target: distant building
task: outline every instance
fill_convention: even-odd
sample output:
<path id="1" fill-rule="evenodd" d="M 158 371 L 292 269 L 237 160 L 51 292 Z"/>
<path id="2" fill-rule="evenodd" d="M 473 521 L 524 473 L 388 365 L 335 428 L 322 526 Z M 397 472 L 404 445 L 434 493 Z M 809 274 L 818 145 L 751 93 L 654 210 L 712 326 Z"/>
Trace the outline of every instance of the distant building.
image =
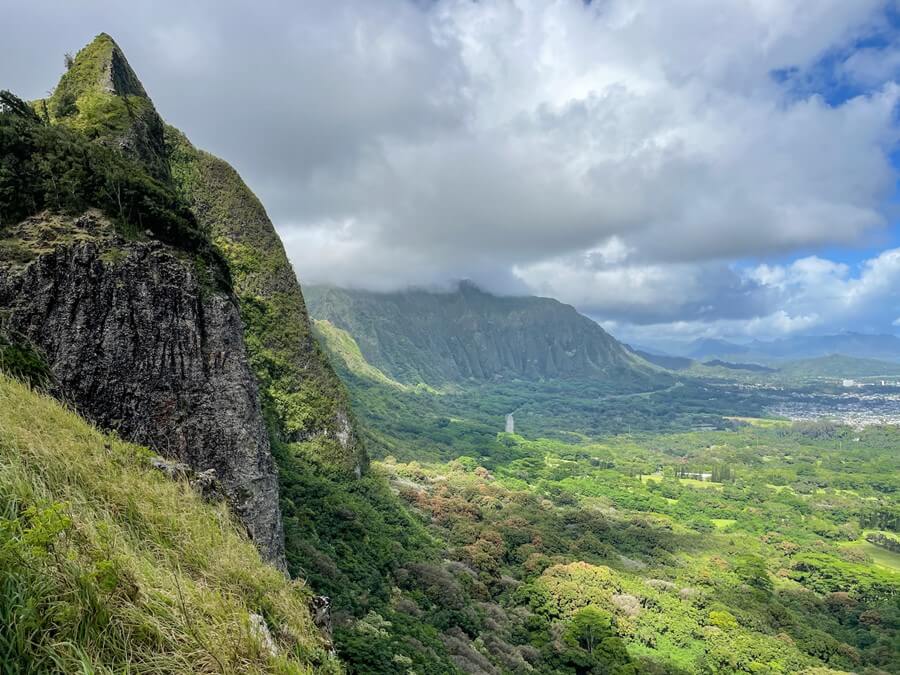
<path id="1" fill-rule="evenodd" d="M 506 425 L 505 429 L 506 433 L 510 433 L 511 434 L 515 433 L 514 426 L 514 418 L 513 414 L 508 414 L 506 418 Z"/>

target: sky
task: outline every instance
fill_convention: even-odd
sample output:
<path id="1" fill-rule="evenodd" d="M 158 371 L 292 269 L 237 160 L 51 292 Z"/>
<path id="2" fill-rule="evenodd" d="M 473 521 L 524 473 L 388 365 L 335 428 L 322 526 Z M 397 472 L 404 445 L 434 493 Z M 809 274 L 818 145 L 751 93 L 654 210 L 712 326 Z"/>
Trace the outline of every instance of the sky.
<path id="1" fill-rule="evenodd" d="M 641 344 L 709 337 L 744 339 L 847 331 L 900 333 L 900 113 L 900 2 L 896 0 L 484 0 L 414 0 L 197 1 L 31 0 L 6 6 L 0 32 L 0 86 L 30 99 L 46 95 L 63 71 L 63 58 L 104 30 L 118 41 L 164 119 L 185 131 L 194 143 L 230 161 L 267 206 L 301 281 L 389 291 L 413 285 L 446 289 L 465 277 L 497 293 L 553 296 L 601 322 L 618 337 Z"/>

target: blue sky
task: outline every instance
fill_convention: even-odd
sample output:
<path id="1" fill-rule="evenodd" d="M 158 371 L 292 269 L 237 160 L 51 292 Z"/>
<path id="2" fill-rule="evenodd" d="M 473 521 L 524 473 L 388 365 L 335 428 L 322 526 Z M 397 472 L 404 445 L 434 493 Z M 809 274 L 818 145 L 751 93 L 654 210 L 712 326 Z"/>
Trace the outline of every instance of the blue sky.
<path id="1" fill-rule="evenodd" d="M 843 71 L 845 63 L 856 55 L 869 51 L 895 55 L 900 34 L 900 8 L 894 3 L 885 3 L 872 28 L 859 37 L 824 53 L 807 71 L 799 72 L 795 69 L 773 71 L 772 76 L 776 81 L 784 83 L 794 96 L 805 97 L 818 94 L 831 106 L 837 107 L 856 97 L 872 94 L 889 81 L 896 81 L 900 73 L 900 60 L 892 67 L 886 66 L 875 80 L 849 79 Z M 878 254 L 881 250 L 900 246 L 900 192 L 896 188 L 883 207 L 888 223 L 886 228 L 849 246 L 821 246 L 783 256 L 778 262 L 788 263 L 793 259 L 817 254 L 825 258 L 856 265 Z M 889 153 L 891 163 L 900 173 L 900 149 L 894 147 Z"/>
<path id="2" fill-rule="evenodd" d="M 200 145 L 233 163 L 267 206 L 301 280 L 385 290 L 412 286 L 446 287 L 466 277 L 496 292 L 544 294 L 571 303 L 624 339 L 641 342 L 714 336 L 758 338 L 849 330 L 900 331 L 900 199 L 899 192 L 900 14 L 896 0 L 597 0 L 434 0 L 308 0 L 302 3 L 223 0 L 134 2 L 33 0 L 7 8 L 0 32 L 0 84 L 28 97 L 42 96 L 60 76 L 63 52 L 76 50 L 102 30 L 119 41 L 162 115 Z"/>

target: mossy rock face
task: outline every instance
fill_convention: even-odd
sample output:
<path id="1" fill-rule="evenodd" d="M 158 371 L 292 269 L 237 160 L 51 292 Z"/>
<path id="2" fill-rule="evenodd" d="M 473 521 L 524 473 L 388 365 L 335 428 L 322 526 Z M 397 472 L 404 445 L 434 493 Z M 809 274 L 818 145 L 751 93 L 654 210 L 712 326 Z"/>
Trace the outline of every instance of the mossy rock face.
<path id="1" fill-rule="evenodd" d="M 77 54 L 49 99 L 35 103 L 36 111 L 54 123 L 65 125 L 82 132 L 90 138 L 116 146 L 129 156 L 142 162 L 155 178 L 168 178 L 169 170 L 165 152 L 163 124 L 145 90 L 119 47 L 110 36 L 102 33 Z"/>
<path id="2" fill-rule="evenodd" d="M 245 338 L 253 367 L 258 378 L 270 429 L 280 441 L 290 443 L 315 443 L 321 461 L 359 473 L 366 468 L 367 458 L 356 429 L 345 388 L 333 371 L 314 334 L 300 287 L 280 240 L 262 205 L 233 168 L 224 161 L 193 147 L 184 135 L 168 126 L 166 139 L 172 175 L 200 224 L 206 231 L 229 265 L 245 328 Z"/>

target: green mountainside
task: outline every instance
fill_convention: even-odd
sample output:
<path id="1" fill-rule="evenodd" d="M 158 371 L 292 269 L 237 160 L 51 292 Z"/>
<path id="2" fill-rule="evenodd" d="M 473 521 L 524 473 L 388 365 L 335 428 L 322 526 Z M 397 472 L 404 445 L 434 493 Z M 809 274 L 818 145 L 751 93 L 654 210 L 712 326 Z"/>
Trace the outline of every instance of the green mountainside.
<path id="1" fill-rule="evenodd" d="M 309 446 L 315 456 L 360 473 L 366 466 L 365 450 L 357 438 L 345 389 L 333 372 L 313 335 L 303 296 L 280 239 L 260 202 L 232 167 L 222 160 L 195 148 L 181 132 L 167 126 L 166 144 L 176 185 L 196 217 L 228 264 L 240 306 L 251 363 L 260 382 L 264 408 L 271 427 L 280 440 Z"/>
<path id="2" fill-rule="evenodd" d="M 392 293 L 382 293 L 311 286 L 306 291 L 311 314 L 317 319 L 324 319 L 353 336 L 366 360 L 391 378 L 406 384 L 425 383 L 434 386 L 470 382 L 485 382 L 515 379 L 599 378 L 628 387 L 652 382 L 653 370 L 648 364 L 632 354 L 594 322 L 578 313 L 571 307 L 548 298 L 526 297 L 499 297 L 483 291 L 468 282 L 462 282 L 456 290 L 444 293 L 415 290 Z"/>

